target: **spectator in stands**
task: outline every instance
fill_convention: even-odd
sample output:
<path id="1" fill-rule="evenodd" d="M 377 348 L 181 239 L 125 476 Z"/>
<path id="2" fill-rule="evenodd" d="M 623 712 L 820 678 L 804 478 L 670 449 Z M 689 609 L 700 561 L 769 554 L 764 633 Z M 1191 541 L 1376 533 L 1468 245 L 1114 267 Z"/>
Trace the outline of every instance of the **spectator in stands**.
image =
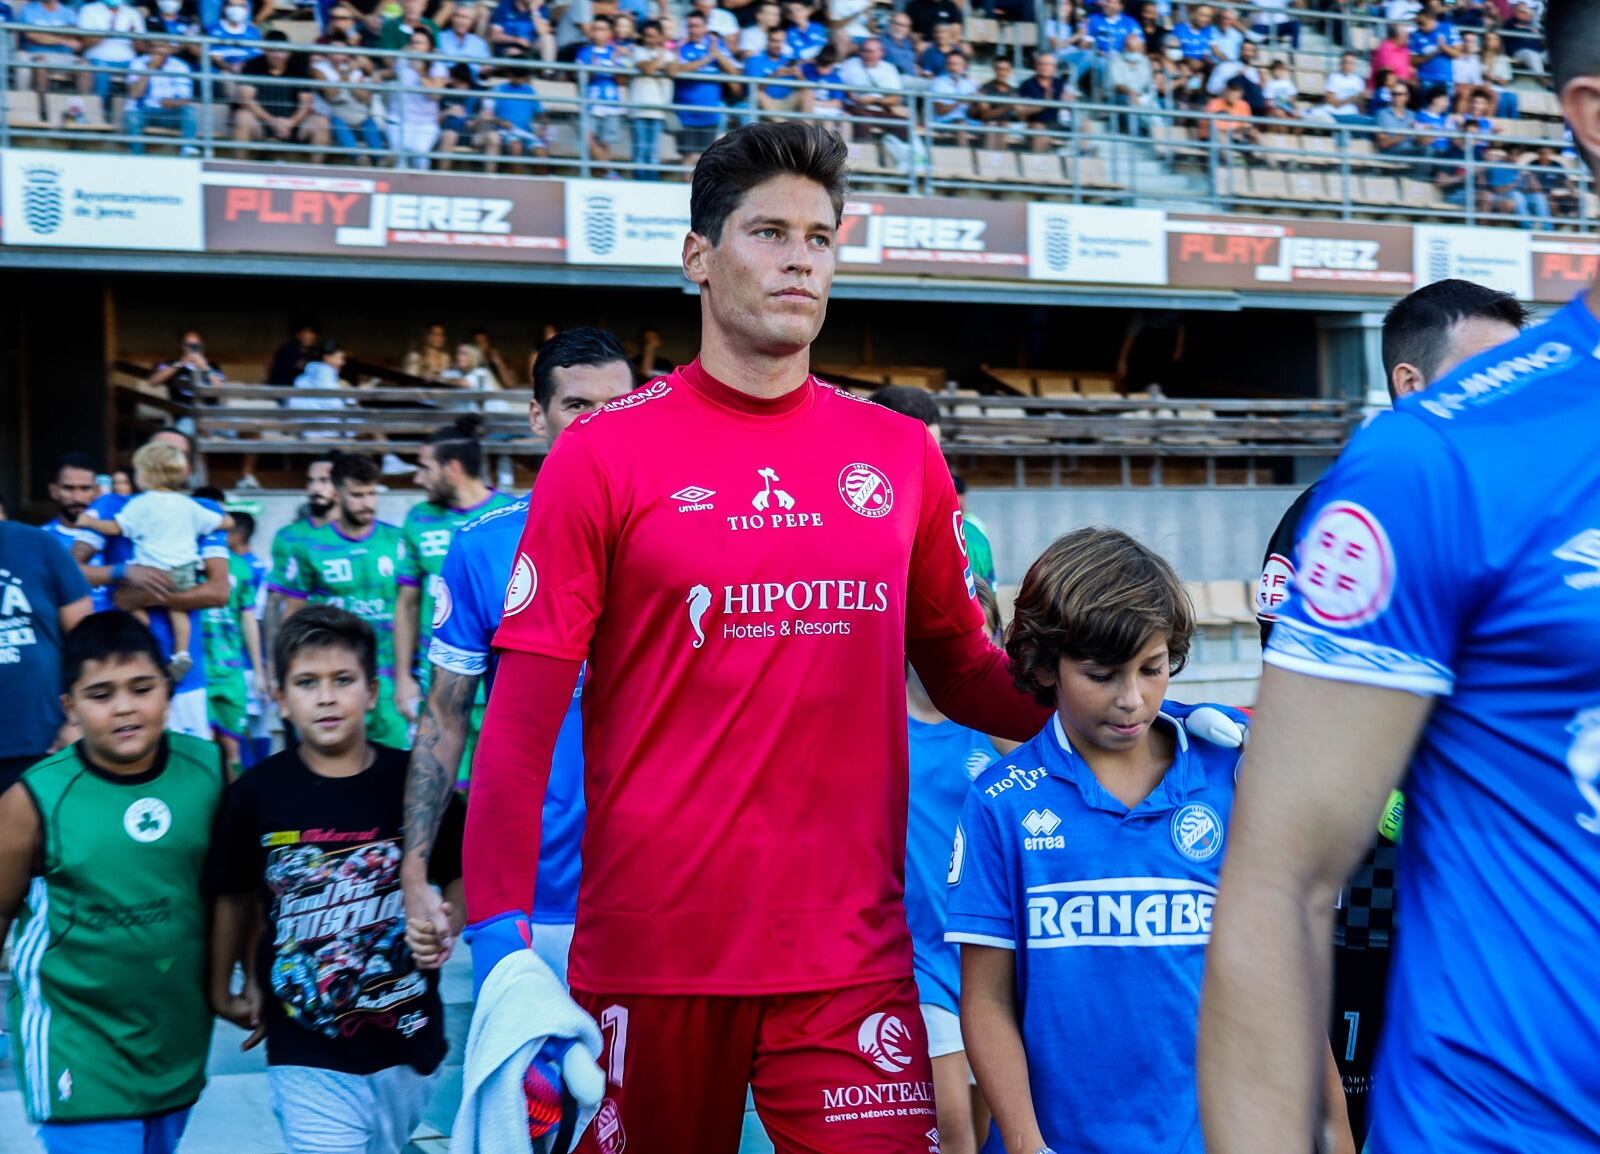
<path id="1" fill-rule="evenodd" d="M 725 45 L 736 42 L 740 31 L 739 20 L 728 10 L 719 6 L 716 0 L 692 0 L 692 10 L 705 16 L 709 31 L 723 40 Z M 822 34 L 826 39 L 826 29 L 822 28 Z"/>
<path id="2" fill-rule="evenodd" d="M 1266 101 L 1267 115 L 1274 118 L 1295 120 L 1301 118 L 1300 94 L 1284 60 L 1273 60 L 1263 87 L 1263 95 Z"/>
<path id="3" fill-rule="evenodd" d="M 1438 129 L 1439 135 L 1419 140 L 1419 153 L 1431 157 L 1442 157 L 1448 154 L 1451 146 L 1450 130 L 1454 127 L 1454 118 L 1451 112 L 1449 91 L 1441 85 L 1424 91 L 1421 97 L 1422 107 L 1416 110 L 1415 125 L 1419 130 Z M 1424 173 L 1427 178 L 1432 178 L 1432 170 Z"/>
<path id="4" fill-rule="evenodd" d="M 1076 84 L 1076 78 L 1093 62 L 1095 49 L 1075 0 L 1058 0 L 1054 13 L 1043 25 L 1043 49 L 1055 55 L 1059 63 L 1066 71 L 1070 83 Z"/>
<path id="5" fill-rule="evenodd" d="M 356 9 L 349 4 L 339 3 L 330 9 L 324 33 L 317 42 L 322 45 L 345 48 L 362 48 L 376 44 L 376 36 L 370 33 L 358 16 Z M 313 59 L 313 72 L 320 60 Z M 361 57 L 362 62 L 366 64 L 367 58 Z"/>
<path id="6" fill-rule="evenodd" d="M 630 12 L 619 11 L 613 18 L 614 42 L 620 49 L 625 49 L 631 54 L 633 50 L 637 48 L 639 43 L 638 28 L 638 22 Z"/>
<path id="7" fill-rule="evenodd" d="M 763 53 L 744 61 L 744 74 L 753 79 L 781 80 L 785 79 L 799 81 L 801 77 L 799 62 L 789 53 L 784 31 L 776 28 L 768 31 L 766 45 Z M 757 86 L 755 94 L 756 105 L 762 111 L 768 113 L 806 111 L 812 91 L 792 85 L 779 83 L 768 83 Z"/>
<path id="8" fill-rule="evenodd" d="M 77 36 L 50 32 L 29 32 L 20 35 L 20 49 L 13 58 L 13 66 L 17 68 L 17 87 L 25 89 L 31 86 L 43 92 L 48 85 L 50 67 L 58 68 L 75 62 L 80 41 Z M 77 29 L 77 15 L 74 9 L 60 0 L 27 0 L 17 17 L 21 24 L 64 29 Z"/>
<path id="9" fill-rule="evenodd" d="M 502 82 L 492 89 L 493 95 L 482 104 L 483 148 L 491 157 L 504 155 L 516 158 L 547 156 L 547 142 L 544 134 L 543 109 L 527 72 L 518 70 L 506 74 Z M 496 171 L 497 165 L 493 161 L 487 166 L 490 172 Z"/>
<path id="10" fill-rule="evenodd" d="M 711 34 L 705 16 L 698 11 L 690 13 L 685 22 L 686 38 L 678 51 L 676 59 L 668 64 L 667 71 L 675 79 L 674 104 L 690 106 L 676 112 L 681 126 L 678 143 L 685 164 L 691 168 L 705 150 L 720 134 L 722 123 L 723 85 L 716 77 L 739 72 L 739 65 L 726 49 L 720 37 Z"/>
<path id="11" fill-rule="evenodd" d="M 389 51 L 416 51 L 412 46 L 414 34 L 418 29 L 428 31 L 430 45 L 436 43 L 439 32 L 438 26 L 426 16 L 427 0 L 401 0 L 401 13 L 385 20 L 381 27 L 377 47 Z"/>
<path id="12" fill-rule="evenodd" d="M 224 374 L 215 368 L 207 358 L 202 333 L 193 329 L 189 329 L 180 334 L 180 352 L 178 357 L 157 366 L 148 379 L 148 385 L 165 389 L 169 399 L 179 404 L 194 405 L 197 400 L 196 388 L 223 384 Z M 164 42 L 152 42 L 150 56 L 154 57 L 158 50 L 170 50 L 170 45 Z M 154 75 L 152 82 L 163 78 Z M 160 71 L 152 66 L 151 72 Z"/>
<path id="13" fill-rule="evenodd" d="M 761 0 L 754 10 L 754 19 L 750 25 L 741 29 L 736 46 L 736 56 L 742 61 L 765 52 L 767 45 L 767 34 L 774 29 L 782 29 L 782 10 L 776 0 Z"/>
<path id="14" fill-rule="evenodd" d="M 499 387 L 505 389 L 516 387 L 511 370 L 493 341 L 490 331 L 481 327 L 470 332 L 470 338 L 482 356 L 484 365 L 493 375 Z"/>
<path id="15" fill-rule="evenodd" d="M 159 35 L 194 37 L 202 34 L 202 27 L 192 10 L 186 11 L 185 0 L 157 0 L 153 11 L 146 11 L 146 27 L 148 32 Z M 194 68 L 200 63 L 199 50 L 191 48 L 183 48 L 176 53 Z"/>
<path id="16" fill-rule="evenodd" d="M 1422 138 L 1403 134 L 1417 129 L 1416 115 L 1411 106 L 1412 89 L 1408 84 L 1397 80 L 1388 87 L 1389 103 L 1377 112 L 1376 119 L 1375 146 L 1379 152 L 1396 157 L 1418 156 L 1423 150 Z"/>
<path id="17" fill-rule="evenodd" d="M 1234 76 L 1226 85 L 1221 94 L 1213 97 L 1204 108 L 1207 113 L 1237 118 L 1245 118 L 1251 116 L 1251 108 L 1245 97 L 1246 80 L 1241 76 Z M 1255 145 L 1259 140 L 1259 135 L 1255 127 L 1241 119 L 1219 119 L 1214 121 L 1202 121 L 1199 127 L 1199 135 L 1206 138 L 1213 136 L 1222 143 Z"/>
<path id="18" fill-rule="evenodd" d="M 1461 34 L 1461 53 L 1452 60 L 1452 87 L 1464 103 L 1465 91 L 1482 86 L 1484 82 L 1482 54 L 1482 38 L 1479 33 L 1468 31 Z"/>
<path id="19" fill-rule="evenodd" d="M 371 165 L 376 162 L 372 154 L 387 149 L 387 142 L 373 108 L 373 90 L 359 86 L 372 84 L 375 78 L 371 65 L 371 58 L 342 52 L 336 52 L 313 59 L 311 66 L 313 77 L 326 83 L 319 93 L 322 102 L 318 110 L 327 117 L 333 142 L 337 147 L 352 153 L 364 148 L 368 154 L 357 156 L 356 163 Z"/>
<path id="20" fill-rule="evenodd" d="M 1402 24 L 1391 24 L 1388 29 L 1388 36 L 1374 51 L 1369 70 L 1376 89 L 1376 78 L 1382 71 L 1390 71 L 1393 81 L 1410 82 L 1416 73 L 1412 63 L 1407 30 Z"/>
<path id="21" fill-rule="evenodd" d="M 1533 5 L 1525 2 L 1515 4 L 1512 16 L 1501 24 L 1500 33 L 1504 48 L 1514 62 L 1535 75 L 1542 76 L 1546 73 L 1546 61 L 1542 39 Z"/>
<path id="22" fill-rule="evenodd" d="M 483 92 L 487 91 L 480 81 L 473 65 L 459 62 L 445 65 L 447 76 L 439 107 L 440 131 L 435 149 L 441 155 L 438 166 L 442 172 L 453 168 L 453 154 L 463 147 L 463 142 L 493 155 L 498 155 L 499 136 L 483 118 Z"/>
<path id="23" fill-rule="evenodd" d="M 1544 197 L 1553 217 L 1575 217 L 1578 213 L 1578 194 L 1570 172 L 1553 146 L 1541 145 L 1533 155 L 1528 171 L 1530 187 Z"/>
<path id="24" fill-rule="evenodd" d="M 1298 50 L 1300 41 L 1300 21 L 1286 14 L 1291 5 L 1291 0 L 1252 0 L 1256 11 L 1254 22 L 1251 27 L 1252 34 L 1275 45 L 1286 43 L 1293 49 Z M 1304 0 L 1293 0 L 1292 8 L 1304 7 Z"/>
<path id="25" fill-rule="evenodd" d="M 1504 147 L 1492 146 L 1485 151 L 1484 158 L 1487 167 L 1481 172 L 1487 212 L 1501 214 L 1511 214 L 1518 217 L 1517 226 L 1526 229 L 1548 226 L 1551 216 L 1550 204 L 1541 187 L 1530 174 L 1513 161 Z"/>
<path id="26" fill-rule="evenodd" d="M 92 91 L 103 99 L 108 96 L 117 71 L 126 70 L 138 54 L 137 42 L 131 36 L 145 33 L 147 29 L 144 12 L 126 0 L 87 0 L 77 11 L 77 26 L 81 32 L 89 33 L 80 39 L 84 61 L 96 68 L 96 72 L 80 72 L 76 78 L 79 93 Z M 125 34 L 99 36 L 93 33 Z M 166 58 L 171 58 L 172 52 L 169 45 Z"/>
<path id="27" fill-rule="evenodd" d="M 1038 102 L 1025 116 L 1028 127 L 1036 132 L 1056 132 L 1069 123 L 1070 113 L 1065 105 L 1071 97 L 1072 92 L 1065 77 L 1059 75 L 1057 58 L 1046 50 L 1037 50 L 1034 56 L 1035 73 L 1019 86 L 1018 94 L 1022 99 Z M 1038 152 L 1048 151 L 1060 142 L 1056 139 L 1042 134 L 1031 137 L 1031 150 Z"/>
<path id="28" fill-rule="evenodd" d="M 1492 106 L 1490 93 L 1481 89 L 1469 94 L 1467 111 L 1461 117 L 1462 124 L 1472 122 L 1478 132 L 1485 136 L 1493 135 L 1497 131 L 1490 117 Z"/>
<path id="29" fill-rule="evenodd" d="M 1235 11 L 1231 9 L 1224 9 L 1218 14 L 1210 44 L 1212 63 L 1239 59 L 1246 36 Z"/>
<path id="30" fill-rule="evenodd" d="M 464 343 L 457 346 L 451 366 L 439 375 L 439 383 L 481 391 L 497 390 L 499 386 L 493 374 L 486 364 L 481 350 L 473 343 Z"/>
<path id="31" fill-rule="evenodd" d="M 1424 11 L 1418 15 L 1416 29 L 1411 33 L 1408 43 L 1419 86 L 1425 89 L 1440 85 L 1449 90 L 1453 83 L 1453 62 L 1462 52 L 1460 35 L 1450 23 L 1441 21 L 1434 13 Z"/>
<path id="32" fill-rule="evenodd" d="M 1154 70 L 1145 48 L 1145 42 L 1141 34 L 1132 34 L 1125 41 L 1122 52 L 1110 62 L 1107 78 L 1113 104 L 1130 109 L 1151 107 L 1155 102 Z M 1119 132 L 1129 135 L 1148 135 L 1147 117 L 1130 114 L 1120 115 Z"/>
<path id="33" fill-rule="evenodd" d="M 623 127 L 624 117 L 622 80 L 615 70 L 631 68 L 631 54 L 613 43 L 614 25 L 611 17 L 598 15 L 588 25 L 589 42 L 578 49 L 575 61 L 581 68 L 588 69 L 586 93 L 590 126 L 589 148 L 591 160 L 602 163 L 623 152 Z"/>
<path id="34" fill-rule="evenodd" d="M 1403 23 L 1411 20 L 1424 9 L 1421 0 L 1386 0 L 1383 6 L 1383 15 L 1385 20 L 1396 23 Z"/>
<path id="35" fill-rule="evenodd" d="M 132 61 L 127 80 L 127 95 L 123 112 L 123 132 L 134 138 L 128 147 L 133 155 L 143 154 L 144 146 L 141 136 L 149 128 L 176 129 L 182 141 L 182 154 L 188 156 L 199 155 L 193 141 L 198 137 L 199 123 L 190 66 L 173 52 L 174 45 L 167 41 L 150 41 L 148 52 Z"/>
<path id="36" fill-rule="evenodd" d="M 1241 90 L 1253 116 L 1266 116 L 1266 103 L 1263 88 L 1264 79 L 1257 65 L 1259 48 L 1255 42 L 1245 42 L 1239 61 L 1222 62 L 1214 68 L 1207 83 L 1207 93 L 1212 96 L 1221 96 L 1234 81 L 1239 81 Z"/>
<path id="37" fill-rule="evenodd" d="M 1482 0 L 1457 0 L 1449 13 L 1450 22 L 1462 33 L 1464 41 L 1469 30 L 1481 33 L 1488 26 L 1489 18 L 1483 7 Z M 1470 44 L 1466 50 L 1472 51 Z"/>
<path id="38" fill-rule="evenodd" d="M 858 54 L 844 61 L 839 70 L 841 82 L 855 89 L 872 89 L 872 92 L 854 91 L 846 93 L 846 110 L 852 117 L 871 118 L 903 118 L 906 113 L 902 98 L 903 83 L 899 72 L 887 58 L 882 40 L 874 37 L 862 41 Z"/>
<path id="39" fill-rule="evenodd" d="M 1214 25 L 1215 12 L 1209 5 L 1201 4 L 1191 9 L 1188 18 L 1174 27 L 1172 36 L 1181 45 L 1184 57 L 1205 59 L 1213 57 L 1212 50 L 1217 31 Z"/>
<path id="40" fill-rule="evenodd" d="M 346 351 L 333 341 L 327 341 L 320 346 L 293 383 L 295 390 L 332 389 L 346 389 L 350 386 L 341 378 L 347 357 Z M 338 397 L 291 395 L 286 402 L 287 408 L 299 411 L 314 411 L 343 412 L 354 404 L 353 398 Z M 321 440 L 339 436 L 343 418 L 311 418 L 302 422 L 306 427 L 303 435 L 311 439 Z"/>
<path id="41" fill-rule="evenodd" d="M 1107 65 L 1110 58 L 1120 50 L 1128 35 L 1139 32 L 1138 24 L 1124 13 L 1122 0 L 1102 0 L 1099 12 L 1089 17 L 1086 27 L 1087 33 L 1092 40 L 1097 54 L 1088 71 L 1091 78 L 1094 91 L 1102 91 L 1105 86 Z"/>
<path id="42" fill-rule="evenodd" d="M 206 35 L 214 41 L 210 51 L 213 66 L 224 73 L 240 74 L 246 64 L 258 58 L 258 52 L 247 44 L 262 41 L 262 31 L 251 21 L 248 7 L 238 0 L 223 5 L 219 22 L 206 29 Z"/>
<path id="43" fill-rule="evenodd" d="M 452 366 L 446 327 L 438 321 L 429 324 L 424 331 L 420 347 L 415 347 L 407 353 L 402 363 L 402 371 L 408 375 L 432 382 L 438 381 Z"/>
<path id="44" fill-rule="evenodd" d="M 670 358 L 662 355 L 664 344 L 661 332 L 653 327 L 640 330 L 638 341 L 638 353 L 630 359 L 636 381 L 641 385 L 673 371 L 675 364 Z"/>
<path id="45" fill-rule="evenodd" d="M 928 89 L 931 103 L 931 123 L 935 139 L 942 135 L 953 136 L 955 143 L 964 146 L 971 142 L 971 134 L 964 130 L 978 123 L 972 118 L 969 98 L 977 94 L 977 84 L 968 74 L 968 60 L 964 53 L 957 51 L 946 56 L 944 72 L 933 80 Z"/>
<path id="46" fill-rule="evenodd" d="M 983 147 L 993 150 L 1005 149 L 1009 135 L 1004 130 L 1019 124 L 1023 110 L 1021 106 L 1006 102 L 984 101 L 972 104 L 972 114 L 975 120 L 989 130 L 984 139 Z M 1013 82 L 1014 69 L 1010 58 L 997 55 L 993 63 L 993 78 L 978 89 L 979 96 L 1015 99 L 1020 95 Z"/>
<path id="47" fill-rule="evenodd" d="M 1327 76 L 1322 111 L 1323 115 L 1343 124 L 1372 124 L 1372 119 L 1363 109 L 1369 80 L 1361 73 L 1359 59 L 1354 53 L 1346 52 L 1341 58 L 1339 70 Z"/>
<path id="48" fill-rule="evenodd" d="M 441 61 L 417 59 L 435 51 L 434 34 L 420 24 L 413 29 L 406 52 L 394 59 L 392 75 L 400 91 L 388 100 L 388 137 L 399 154 L 398 167 L 425 170 L 431 166 L 430 156 L 440 139 L 441 96 L 450 79 L 450 67 Z"/>
<path id="49" fill-rule="evenodd" d="M 537 58 L 548 62 L 556 59 L 556 46 L 552 28 L 540 8 L 531 0 L 500 0 L 490 20 L 489 39 L 494 55 L 502 57 Z"/>
<path id="50" fill-rule="evenodd" d="M 786 34 L 788 55 L 801 62 L 813 60 L 829 42 L 827 27 L 811 19 L 811 8 L 802 0 L 792 0 L 784 6 L 789 26 Z"/>
<path id="51" fill-rule="evenodd" d="M 266 383 L 278 386 L 291 386 L 309 361 L 315 358 L 316 350 L 321 343 L 321 331 L 317 322 L 307 317 L 297 317 L 291 321 L 289 335 L 276 349 L 268 367 Z"/>
<path id="52" fill-rule="evenodd" d="M 935 30 L 933 41 L 919 54 L 917 62 L 918 75 L 930 80 L 944 74 L 948 54 L 962 50 L 960 41 L 961 25 L 951 23 L 938 25 Z"/>
<path id="53" fill-rule="evenodd" d="M 875 0 L 826 0 L 825 7 L 830 38 L 842 61 L 847 60 L 871 33 L 866 15 L 872 10 Z M 1017 0 L 979 0 L 986 4 L 1003 4 L 1017 2 Z"/>
<path id="54" fill-rule="evenodd" d="M 330 134 L 328 121 L 314 111 L 314 90 L 310 84 L 305 55 L 291 53 L 282 47 L 269 47 L 260 55 L 248 61 L 241 70 L 234 112 L 233 139 L 242 144 L 264 141 L 281 145 L 305 144 L 319 149 L 327 147 Z M 264 40 L 270 44 L 280 45 L 287 42 L 287 36 L 277 29 L 265 33 Z M 314 164 L 321 161 L 321 152 L 316 152 L 310 158 Z"/>
<path id="55" fill-rule="evenodd" d="M 837 119 L 843 117 L 846 95 L 842 89 L 826 86 L 840 83 L 837 66 L 838 56 L 836 49 L 829 43 L 813 60 L 804 62 L 800 66 L 801 79 L 818 87 L 809 90 L 808 116 L 815 118 Z M 841 123 L 828 129 L 846 141 L 851 140 L 851 125 Z"/>
<path id="56" fill-rule="evenodd" d="M 963 0 L 909 0 L 904 10 L 910 20 L 913 34 L 925 41 L 933 37 L 938 26 L 942 24 L 962 24 L 965 18 Z"/>
<path id="57" fill-rule="evenodd" d="M 477 5 L 469 0 L 457 3 L 453 9 L 446 27 L 438 36 L 438 49 L 441 54 L 458 57 L 464 57 L 471 61 L 487 61 L 492 59 L 492 51 L 487 41 L 473 30 L 479 19 Z M 471 65 L 474 78 L 481 78 L 481 66 L 475 62 Z"/>
<path id="58" fill-rule="evenodd" d="M 911 18 L 904 12 L 895 12 L 890 16 L 887 34 L 881 38 L 886 58 L 902 77 L 916 77 L 917 46 L 913 36 Z"/>
<path id="59" fill-rule="evenodd" d="M 129 469 L 121 468 L 112 470 L 112 491 L 115 495 L 125 497 L 132 496 L 135 491 L 132 474 Z"/>
<path id="60" fill-rule="evenodd" d="M 668 65 L 676 56 L 666 47 L 663 26 L 659 20 L 647 20 L 640 26 L 641 44 L 633 53 L 634 68 L 639 72 L 629 83 L 630 122 L 633 144 L 632 162 L 638 167 L 630 175 L 635 180 L 653 180 L 658 179 L 659 143 L 667 114 L 664 107 L 673 102 L 673 84 L 667 75 Z"/>
<path id="61" fill-rule="evenodd" d="M 1511 88 L 1513 77 L 1512 61 L 1505 51 L 1504 41 L 1498 32 L 1488 31 L 1484 38 L 1481 66 L 1484 78 L 1496 98 L 1496 116 L 1512 120 L 1520 115 L 1520 104 L 1518 96 Z"/>

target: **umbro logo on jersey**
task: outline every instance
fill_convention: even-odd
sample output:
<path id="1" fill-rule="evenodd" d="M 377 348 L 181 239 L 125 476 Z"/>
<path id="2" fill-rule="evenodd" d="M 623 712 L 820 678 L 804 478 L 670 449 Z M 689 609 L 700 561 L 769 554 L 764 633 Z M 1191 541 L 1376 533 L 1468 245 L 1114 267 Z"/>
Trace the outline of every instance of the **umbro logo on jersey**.
<path id="1" fill-rule="evenodd" d="M 1030 836 L 1024 839 L 1024 849 L 1031 850 L 1065 849 L 1065 837 L 1055 833 L 1061 823 L 1061 819 L 1048 808 L 1043 810 L 1031 809 L 1023 819 L 1021 824 Z"/>
<path id="2" fill-rule="evenodd" d="M 696 485 L 689 485 L 671 494 L 670 499 L 680 502 L 677 511 L 681 513 L 713 510 L 715 506 L 708 500 L 715 495 L 715 490 Z"/>
<path id="3" fill-rule="evenodd" d="M 1600 587 L 1600 529 L 1587 529 L 1575 536 L 1553 552 L 1555 559 L 1591 567 L 1590 571 L 1582 571 L 1566 575 L 1564 579 L 1566 585 L 1575 589 L 1587 589 Z"/>

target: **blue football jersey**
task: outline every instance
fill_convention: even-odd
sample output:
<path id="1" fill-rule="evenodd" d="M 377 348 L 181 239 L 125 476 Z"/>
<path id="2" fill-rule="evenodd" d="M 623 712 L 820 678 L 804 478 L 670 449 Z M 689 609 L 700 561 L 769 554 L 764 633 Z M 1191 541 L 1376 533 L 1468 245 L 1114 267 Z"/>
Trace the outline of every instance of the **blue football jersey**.
<path id="1" fill-rule="evenodd" d="M 1600 1144 L 1600 990 L 1595 978 L 1600 872 L 1600 368 L 1600 325 L 1580 297 L 1551 320 L 1466 363 L 1359 432 L 1323 483 L 1300 531 L 1296 585 L 1272 635 L 1267 662 L 1299 673 L 1434 696 L 1434 707 L 1405 779 L 1405 837 L 1400 849 L 1398 902 L 1405 924 L 1393 963 L 1373 1101 L 1374 1150 L 1593 1152 Z"/>
<path id="2" fill-rule="evenodd" d="M 464 525 L 451 542 L 444 566 L 433 621 L 434 630 L 428 656 L 432 664 L 460 675 L 494 677 L 493 637 L 499 626 L 520 538 L 527 518 L 530 499 L 526 496 L 489 512 Z M 581 709 L 582 679 L 580 675 L 556 743 L 542 817 L 541 847 L 532 921 L 542 924 L 569 924 L 575 920 L 581 861 L 580 852 L 585 819 Z"/>
<path id="3" fill-rule="evenodd" d="M 206 680 L 200 611 L 191 612 L 190 653 L 193 663 L 189 672 L 173 690 L 178 694 L 206 690 Z M 75 530 L 78 540 L 91 544 L 101 556 L 100 564 L 133 563 L 133 544 L 126 536 L 106 537 L 86 529 Z M 202 561 L 216 558 L 226 560 L 230 555 L 226 531 L 218 529 L 197 539 L 198 551 Z M 166 611 L 153 607 L 149 612 L 149 627 L 164 654 L 170 655 L 173 647 L 171 627 Z M 97 519 L 113 520 L 132 497 L 106 493 L 89 507 L 89 513 Z M 113 585 L 94 590 L 96 611 L 112 608 Z M 225 512 L 220 504 L 208 499 L 198 499 L 202 506 L 216 512 Z"/>
<path id="4" fill-rule="evenodd" d="M 952 840 L 971 782 L 1000 756 L 987 736 L 948 720 L 934 725 L 909 717 L 909 806 L 906 845 L 906 914 L 913 945 L 914 969 L 920 1001 L 959 1013 L 959 947 L 945 940 L 946 903 Z"/>
<path id="5" fill-rule="evenodd" d="M 1156 789 L 1131 810 L 1109 793 L 1071 747 L 1057 720 L 977 779 L 962 810 L 949 870 L 947 940 L 1015 950 L 1017 1004 L 1035 1110 L 1045 1140 L 1063 1152 L 1203 1154 L 1196 1090 L 1195 1051 L 1201 982 L 1239 752 L 1189 737 L 1181 724 L 1162 714 L 1176 741 L 1175 760 Z M 1005 1146 L 992 1128 L 984 1154 L 1003 1154 Z"/>

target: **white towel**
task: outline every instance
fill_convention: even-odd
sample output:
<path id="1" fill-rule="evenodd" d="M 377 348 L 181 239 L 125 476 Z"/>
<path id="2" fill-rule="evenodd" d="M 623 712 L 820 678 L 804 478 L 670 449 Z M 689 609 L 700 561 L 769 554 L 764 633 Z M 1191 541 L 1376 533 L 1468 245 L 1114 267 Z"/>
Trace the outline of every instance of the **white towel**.
<path id="1" fill-rule="evenodd" d="M 581 1107 L 572 1145 L 594 1117 L 604 1090 L 604 1079 L 596 1063 L 601 1050 L 601 1033 L 592 1018 L 579 1007 L 553 972 L 532 950 L 518 950 L 498 962 L 483 984 L 472 1019 L 465 1055 L 463 1093 L 450 1144 L 451 1154 L 547 1154 L 555 1132 L 536 1149 L 528 1133 L 523 1077 L 529 1064 L 550 1037 L 578 1040 L 563 1063 L 568 1089 Z"/>

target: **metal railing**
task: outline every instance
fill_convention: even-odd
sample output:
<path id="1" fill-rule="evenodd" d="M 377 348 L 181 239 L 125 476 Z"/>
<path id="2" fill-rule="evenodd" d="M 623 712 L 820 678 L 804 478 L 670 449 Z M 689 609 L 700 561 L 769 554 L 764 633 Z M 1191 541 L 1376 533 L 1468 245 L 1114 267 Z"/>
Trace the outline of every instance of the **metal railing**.
<path id="1" fill-rule="evenodd" d="M 0 38 L 0 83 L 8 92 L 0 145 L 177 147 L 209 159 L 267 159 L 402 167 L 464 167 L 586 177 L 611 173 L 638 179 L 687 178 L 689 146 L 742 122 L 770 119 L 817 119 L 852 141 L 856 182 L 908 193 L 1020 193 L 1077 201 L 1329 214 L 1344 219 L 1396 218 L 1590 229 L 1597 215 L 1590 177 L 1581 167 L 1520 165 L 1490 155 L 1489 146 L 1562 151 L 1564 141 L 1535 133 L 1556 123 L 1511 121 L 1451 152 L 1452 129 L 1390 130 L 1371 123 L 1256 117 L 1175 107 L 1169 96 L 1142 103 L 1039 100 L 979 93 L 952 95 L 921 86 L 891 93 L 837 82 L 710 72 L 686 77 L 723 86 L 718 105 L 628 100 L 627 85 L 644 77 L 637 71 L 520 59 L 475 57 L 149 34 L 121 38 L 163 43 L 191 59 L 191 97 L 159 116 L 130 116 L 129 69 L 66 56 L 43 63 L 18 60 L 16 40 L 30 29 L 12 24 Z M 242 76 L 216 62 L 217 48 L 284 52 L 290 62 L 311 57 L 357 61 L 367 74 L 357 81 L 315 76 Z M 478 85 L 494 76 L 528 82 L 522 92 L 499 87 L 445 88 L 407 80 L 442 71 L 464 77 L 470 69 Z M 291 103 L 297 110 L 256 139 L 239 139 Z M 594 94 L 602 77 L 613 77 L 622 91 L 621 103 Z M 648 153 L 648 137 L 677 145 L 666 158 Z M 762 92 L 780 93 L 785 108 L 762 107 Z M 1532 187 L 1546 177 L 1562 188 L 1542 195 Z M 291 89 L 294 101 L 272 101 L 274 89 Z M 365 123 L 352 122 L 350 109 L 368 109 Z M 34 118 L 26 116 L 28 97 L 39 101 Z M 528 116 L 500 115 L 519 103 Z M 32 88 L 17 88 L 23 69 Z M 866 107 L 888 95 L 893 105 Z"/>

